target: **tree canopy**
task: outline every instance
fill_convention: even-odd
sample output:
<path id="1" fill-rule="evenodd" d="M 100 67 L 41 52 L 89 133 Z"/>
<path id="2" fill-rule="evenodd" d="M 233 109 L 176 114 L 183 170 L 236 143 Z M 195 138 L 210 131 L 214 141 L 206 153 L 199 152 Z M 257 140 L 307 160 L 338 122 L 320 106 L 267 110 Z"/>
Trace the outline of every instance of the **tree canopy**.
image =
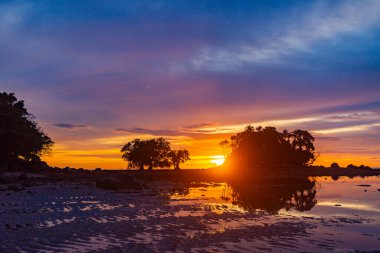
<path id="1" fill-rule="evenodd" d="M 266 127 L 264 128 L 260 126 L 255 128 L 249 124 L 243 132 L 237 134 L 231 137 L 229 144 L 231 151 L 227 163 L 234 166 L 242 166 L 246 168 L 259 167 L 305 166 L 313 163 L 316 158 L 314 143 L 315 139 L 308 131 L 300 130 L 278 132 L 275 127 Z M 221 143 L 222 148 L 226 149 L 226 141 Z"/>
<path id="2" fill-rule="evenodd" d="M 45 132 L 39 127 L 32 114 L 28 113 L 23 101 L 16 98 L 15 94 L 3 92 L 4 93 L 0 93 L 0 167 L 7 168 L 9 161 L 21 158 L 28 161 L 39 160 L 40 155 L 50 150 L 53 144 L 53 142 Z"/>
<path id="3" fill-rule="evenodd" d="M 189 156 L 189 152 L 186 150 L 171 150 L 170 143 L 163 138 L 159 138 L 155 139 L 151 139 L 147 140 L 135 139 L 125 145 L 121 150 L 122 154 L 122 158 L 128 162 L 128 168 L 144 170 L 144 167 L 147 166 L 149 170 L 159 167 L 169 167 L 172 163 L 175 168 L 179 169 L 179 164 L 186 161 L 190 159 Z"/>
<path id="4" fill-rule="evenodd" d="M 190 160 L 190 155 L 188 150 L 184 149 L 182 150 L 174 150 L 170 151 L 168 155 L 171 163 L 176 170 L 178 170 L 180 169 L 179 165 L 181 164 L 179 163 L 183 163 L 189 160 Z"/>

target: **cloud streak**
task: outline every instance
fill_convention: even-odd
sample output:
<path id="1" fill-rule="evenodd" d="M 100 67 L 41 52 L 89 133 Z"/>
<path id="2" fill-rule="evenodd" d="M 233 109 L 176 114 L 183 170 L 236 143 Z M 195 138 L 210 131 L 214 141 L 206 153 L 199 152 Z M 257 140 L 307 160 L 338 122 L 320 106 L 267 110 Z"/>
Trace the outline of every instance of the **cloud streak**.
<path id="1" fill-rule="evenodd" d="M 58 123 L 53 125 L 56 126 L 54 127 L 60 128 L 73 130 L 83 128 L 88 128 L 88 126 L 84 125 L 78 125 L 66 123 Z"/>
<path id="2" fill-rule="evenodd" d="M 204 48 L 192 61 L 193 65 L 198 69 L 205 68 L 210 68 L 216 70 L 225 70 L 231 67 L 237 67 L 244 63 L 280 64 L 290 64 L 285 59 L 289 56 L 297 52 L 310 53 L 314 52 L 313 47 L 317 43 L 324 40 L 330 40 L 340 36 L 348 35 L 353 36 L 366 32 L 372 28 L 377 27 L 380 21 L 380 16 L 378 12 L 380 8 L 380 2 L 375 0 L 368 1 L 346 1 L 339 6 L 333 7 L 315 2 L 315 5 L 300 18 L 296 17 L 286 25 L 285 29 L 281 31 L 273 31 L 274 35 L 261 39 L 262 42 L 257 45 L 250 43 L 239 44 L 229 48 Z M 250 32 L 255 34 L 255 31 Z"/>
<path id="3" fill-rule="evenodd" d="M 118 132 L 131 133 L 143 134 L 157 136 L 178 136 L 182 135 L 182 132 L 180 131 L 165 129 L 154 129 L 136 128 L 127 128 L 129 129 L 123 128 L 114 129 Z"/>

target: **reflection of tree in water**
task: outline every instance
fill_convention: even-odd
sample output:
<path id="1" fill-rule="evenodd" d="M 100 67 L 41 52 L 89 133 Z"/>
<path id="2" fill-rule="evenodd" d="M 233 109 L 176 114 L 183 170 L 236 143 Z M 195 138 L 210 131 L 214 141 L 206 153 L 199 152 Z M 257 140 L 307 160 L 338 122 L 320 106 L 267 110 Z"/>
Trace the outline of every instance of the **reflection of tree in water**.
<path id="1" fill-rule="evenodd" d="M 277 213 L 280 209 L 301 211 L 301 212 L 310 210 L 317 204 L 316 195 L 316 188 L 315 181 L 305 178 L 300 179 L 284 179 L 256 182 L 246 181 L 230 182 L 230 186 L 225 188 L 222 194 L 222 198 L 230 198 L 233 204 L 235 204 L 247 210 L 261 210 L 272 213 Z"/>

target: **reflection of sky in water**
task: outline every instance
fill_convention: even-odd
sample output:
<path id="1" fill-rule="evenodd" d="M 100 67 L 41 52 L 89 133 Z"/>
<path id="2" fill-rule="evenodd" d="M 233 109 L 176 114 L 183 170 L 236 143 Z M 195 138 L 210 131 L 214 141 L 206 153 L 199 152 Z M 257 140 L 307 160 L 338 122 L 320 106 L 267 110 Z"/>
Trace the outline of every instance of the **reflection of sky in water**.
<path id="1" fill-rule="evenodd" d="M 318 184 L 316 197 L 318 201 L 317 205 L 308 213 L 318 215 L 345 215 L 343 214 L 352 215 L 361 215 L 378 217 L 380 210 L 380 177 L 355 178 L 351 179 L 346 177 L 342 177 L 338 180 L 334 181 L 326 177 L 321 177 L 317 179 Z"/>

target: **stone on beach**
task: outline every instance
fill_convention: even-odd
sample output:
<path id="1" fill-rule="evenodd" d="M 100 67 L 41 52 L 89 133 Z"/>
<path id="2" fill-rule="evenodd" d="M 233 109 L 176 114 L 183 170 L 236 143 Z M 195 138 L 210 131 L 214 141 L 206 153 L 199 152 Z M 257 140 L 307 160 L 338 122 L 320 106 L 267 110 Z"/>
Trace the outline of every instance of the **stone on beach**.
<path id="1" fill-rule="evenodd" d="M 7 190 L 12 191 L 18 192 L 19 191 L 23 190 L 24 188 L 23 186 L 16 184 L 10 184 L 9 186 L 8 184 Z"/>

